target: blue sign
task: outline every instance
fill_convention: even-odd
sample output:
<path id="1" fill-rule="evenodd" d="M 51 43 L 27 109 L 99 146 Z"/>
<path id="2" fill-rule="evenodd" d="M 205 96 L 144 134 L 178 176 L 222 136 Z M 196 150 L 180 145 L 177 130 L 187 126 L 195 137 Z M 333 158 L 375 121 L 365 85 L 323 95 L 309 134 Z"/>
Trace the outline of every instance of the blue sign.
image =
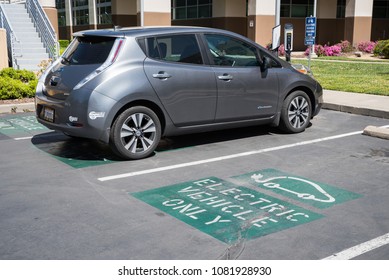
<path id="1" fill-rule="evenodd" d="M 306 17 L 306 25 L 312 25 L 316 26 L 316 17 Z"/>
<path id="2" fill-rule="evenodd" d="M 308 17 L 306 18 L 305 31 L 305 36 L 308 37 L 316 37 L 316 17 Z"/>
<path id="3" fill-rule="evenodd" d="M 315 44 L 316 30 L 316 17 L 308 17 L 306 18 L 305 27 L 305 45 L 309 46 Z"/>
<path id="4" fill-rule="evenodd" d="M 315 38 L 313 37 L 305 37 L 305 44 L 306 46 L 310 46 L 315 44 Z"/>

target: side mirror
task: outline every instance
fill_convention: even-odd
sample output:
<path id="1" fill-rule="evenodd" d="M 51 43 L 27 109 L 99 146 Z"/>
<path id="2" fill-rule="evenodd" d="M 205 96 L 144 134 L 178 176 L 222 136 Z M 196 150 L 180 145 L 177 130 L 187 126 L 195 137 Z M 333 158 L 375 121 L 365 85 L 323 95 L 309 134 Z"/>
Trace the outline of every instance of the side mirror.
<path id="1" fill-rule="evenodd" d="M 265 56 L 264 56 L 262 60 L 261 69 L 263 72 L 270 68 L 271 68 L 271 59 L 269 57 Z"/>

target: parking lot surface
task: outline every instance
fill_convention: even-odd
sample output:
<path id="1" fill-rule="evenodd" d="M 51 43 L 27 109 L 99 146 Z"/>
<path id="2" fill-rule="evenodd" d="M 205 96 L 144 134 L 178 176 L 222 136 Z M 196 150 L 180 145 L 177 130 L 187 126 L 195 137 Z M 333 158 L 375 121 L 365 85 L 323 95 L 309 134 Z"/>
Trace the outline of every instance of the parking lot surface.
<path id="1" fill-rule="evenodd" d="M 387 126 L 389 120 L 322 110 L 305 132 L 298 134 L 284 134 L 271 127 L 253 127 L 163 139 L 155 154 L 147 159 L 135 161 L 123 161 L 114 156 L 106 145 L 85 139 L 75 139 L 47 129 L 37 123 L 32 113 L 0 115 L 0 237 L 0 259 L 324 259 L 345 252 L 348 259 L 389 259 L 389 248 L 386 242 L 389 229 L 389 141 L 361 134 L 367 125 Z M 364 245 L 367 250 L 359 251 L 355 247 L 369 241 L 373 242 Z"/>

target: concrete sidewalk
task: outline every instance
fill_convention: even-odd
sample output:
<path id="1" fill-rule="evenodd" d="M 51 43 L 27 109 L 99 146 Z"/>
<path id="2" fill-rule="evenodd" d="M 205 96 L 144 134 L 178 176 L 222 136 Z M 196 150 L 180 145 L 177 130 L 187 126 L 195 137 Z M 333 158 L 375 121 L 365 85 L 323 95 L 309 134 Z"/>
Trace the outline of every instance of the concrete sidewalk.
<path id="1" fill-rule="evenodd" d="M 334 91 L 328 90 L 324 90 L 323 102 L 323 109 L 333 110 L 355 114 L 382 118 L 389 119 L 389 96 L 383 96 L 364 94 Z M 389 127 L 382 127 L 368 126 L 364 129 L 363 134 L 371 136 L 385 139 L 389 140 Z"/>
<path id="2" fill-rule="evenodd" d="M 324 95 L 323 97 L 324 101 L 323 108 L 333 110 L 355 114 L 362 115 L 384 118 L 389 119 L 389 96 L 382 96 L 367 94 L 362 94 L 345 92 L 326 90 L 324 90 Z"/>
<path id="3" fill-rule="evenodd" d="M 0 104 L 0 113 L 11 113 L 30 112 L 35 111 L 35 106 L 34 102 L 29 102 L 31 103 L 22 103 L 4 104 Z"/>

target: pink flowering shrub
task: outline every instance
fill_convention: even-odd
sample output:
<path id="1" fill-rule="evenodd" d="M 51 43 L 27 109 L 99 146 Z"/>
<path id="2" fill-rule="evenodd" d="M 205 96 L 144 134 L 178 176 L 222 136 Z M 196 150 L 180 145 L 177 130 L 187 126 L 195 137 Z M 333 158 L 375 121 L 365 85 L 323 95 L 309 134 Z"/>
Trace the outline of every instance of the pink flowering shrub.
<path id="1" fill-rule="evenodd" d="M 337 45 L 330 46 L 324 45 L 326 46 L 319 45 L 315 45 L 315 52 L 318 57 L 325 56 L 340 56 L 342 53 L 342 48 L 341 44 L 337 44 Z M 309 54 L 309 49 L 311 48 L 307 48 L 305 52 L 305 55 L 308 56 Z"/>
<path id="2" fill-rule="evenodd" d="M 315 45 L 315 52 L 318 57 L 326 55 L 325 54 L 325 50 L 323 46 L 321 45 Z M 305 56 L 308 56 L 310 51 L 311 47 L 308 47 L 305 52 Z"/>
<path id="3" fill-rule="evenodd" d="M 339 43 L 339 44 L 341 48 L 341 52 L 344 53 L 348 53 L 353 51 L 353 47 L 349 41 L 345 40 L 346 41 L 341 41 L 341 43 Z"/>
<path id="4" fill-rule="evenodd" d="M 358 44 L 358 50 L 366 53 L 373 53 L 376 43 L 377 42 L 367 41 L 363 41 Z"/>
<path id="5" fill-rule="evenodd" d="M 278 55 L 281 56 L 285 56 L 285 48 L 283 44 L 281 44 L 278 49 Z M 269 43 L 266 45 L 266 49 L 268 50 L 272 50 L 272 45 L 273 44 Z"/>
<path id="6" fill-rule="evenodd" d="M 324 52 L 326 56 L 340 56 L 342 52 L 341 46 L 339 44 L 337 45 L 329 46 L 325 45 L 324 48 Z"/>
<path id="7" fill-rule="evenodd" d="M 285 56 L 285 49 L 284 44 L 281 44 L 278 49 L 278 55 L 281 56 Z"/>

